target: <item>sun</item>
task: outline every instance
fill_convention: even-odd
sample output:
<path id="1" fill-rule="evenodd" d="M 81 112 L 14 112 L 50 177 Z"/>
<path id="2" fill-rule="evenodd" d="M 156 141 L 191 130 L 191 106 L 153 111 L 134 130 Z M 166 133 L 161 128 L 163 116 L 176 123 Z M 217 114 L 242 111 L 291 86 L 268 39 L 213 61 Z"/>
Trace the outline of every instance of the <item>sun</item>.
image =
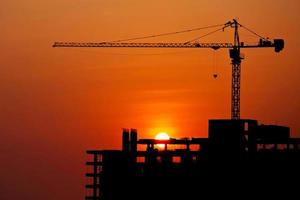
<path id="1" fill-rule="evenodd" d="M 160 140 L 169 140 L 170 139 L 169 135 L 165 132 L 162 132 L 158 133 L 155 137 L 155 139 Z"/>
<path id="2" fill-rule="evenodd" d="M 170 139 L 169 135 L 165 132 L 162 132 L 158 133 L 155 137 L 156 140 L 169 140 Z M 158 144 L 157 146 L 160 148 L 164 148 L 166 146 L 163 144 Z"/>

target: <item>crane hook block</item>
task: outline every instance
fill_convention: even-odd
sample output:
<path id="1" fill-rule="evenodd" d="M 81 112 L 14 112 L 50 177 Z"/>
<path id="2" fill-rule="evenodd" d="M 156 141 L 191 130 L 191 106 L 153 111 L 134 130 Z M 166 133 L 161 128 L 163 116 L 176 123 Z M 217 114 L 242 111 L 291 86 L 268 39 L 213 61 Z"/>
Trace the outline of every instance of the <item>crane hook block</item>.
<path id="1" fill-rule="evenodd" d="M 284 47 L 284 40 L 282 39 L 274 39 L 275 52 L 277 52 L 277 53 L 281 51 Z"/>

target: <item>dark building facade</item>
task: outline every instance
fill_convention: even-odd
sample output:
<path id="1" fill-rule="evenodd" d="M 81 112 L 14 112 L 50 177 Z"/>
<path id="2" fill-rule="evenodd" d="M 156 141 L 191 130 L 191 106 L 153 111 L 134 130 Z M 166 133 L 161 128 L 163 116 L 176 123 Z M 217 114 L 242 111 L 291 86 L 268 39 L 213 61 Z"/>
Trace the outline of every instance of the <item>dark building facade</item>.
<path id="1" fill-rule="evenodd" d="M 288 127 L 273 125 L 259 125 L 257 120 L 209 120 L 209 131 L 208 138 L 191 138 L 162 140 L 148 139 L 138 139 L 137 130 L 133 129 L 129 130 L 124 128 L 122 138 L 122 150 L 88 150 L 89 159 L 87 163 L 89 170 L 86 175 L 90 182 L 86 185 L 87 193 L 86 200 L 150 199 L 199 199 L 204 195 L 210 195 L 209 199 L 222 194 L 226 197 L 237 197 L 241 198 L 240 193 L 245 195 L 270 194 L 285 194 L 297 191 L 297 185 L 291 183 L 300 178 L 299 172 L 300 168 L 300 138 L 290 138 L 290 131 Z M 158 144 L 164 144 L 164 149 L 156 148 Z"/>

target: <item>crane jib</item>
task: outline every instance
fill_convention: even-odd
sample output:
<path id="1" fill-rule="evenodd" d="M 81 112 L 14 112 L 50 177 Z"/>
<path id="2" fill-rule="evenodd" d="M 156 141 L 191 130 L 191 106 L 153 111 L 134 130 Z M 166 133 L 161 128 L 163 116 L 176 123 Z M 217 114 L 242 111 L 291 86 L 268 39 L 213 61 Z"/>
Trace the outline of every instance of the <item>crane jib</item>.
<path id="1" fill-rule="evenodd" d="M 131 48 L 129 47 L 136 48 L 231 48 L 234 46 L 230 43 L 111 43 L 107 42 L 93 43 L 88 43 L 68 42 L 55 42 L 53 46 L 54 47 L 97 47 L 102 48 L 108 47 L 108 48 L 112 47 L 121 48 Z"/>
<path id="2" fill-rule="evenodd" d="M 235 46 L 231 43 L 115 43 L 107 42 L 91 43 L 69 42 L 55 42 L 52 47 L 71 47 L 88 48 L 92 47 L 99 48 L 211 48 L 215 50 L 222 48 L 232 48 Z M 261 41 L 257 44 L 253 45 L 254 44 L 246 44 L 243 42 L 240 43 L 239 48 L 258 48 L 275 47 L 275 52 L 279 52 L 283 49 L 284 45 L 284 40 L 280 39 L 275 39 L 273 42 L 269 41 Z"/>

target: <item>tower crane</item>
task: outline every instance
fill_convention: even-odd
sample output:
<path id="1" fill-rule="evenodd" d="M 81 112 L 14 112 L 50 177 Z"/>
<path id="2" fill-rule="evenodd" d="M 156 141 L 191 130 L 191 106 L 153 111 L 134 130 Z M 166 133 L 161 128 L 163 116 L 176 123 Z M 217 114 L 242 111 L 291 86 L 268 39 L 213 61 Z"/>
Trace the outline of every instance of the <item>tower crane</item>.
<path id="1" fill-rule="evenodd" d="M 240 90 L 241 68 L 241 62 L 244 58 L 241 53 L 241 49 L 246 48 L 274 48 L 276 53 L 280 52 L 284 47 L 284 39 L 275 39 L 272 41 L 267 38 L 261 36 L 255 32 L 246 27 L 241 24 L 235 19 L 224 24 L 205 27 L 181 31 L 143 37 L 139 37 L 122 40 L 118 40 L 109 42 L 90 43 L 72 42 L 55 42 L 52 47 L 74 47 L 89 48 L 93 47 L 102 48 L 211 48 L 215 50 L 222 48 L 229 49 L 229 55 L 231 60 L 232 70 L 232 79 L 231 102 L 231 119 L 236 120 L 240 119 Z M 195 31 L 208 28 L 216 27 L 218 26 L 222 26 L 216 30 L 196 38 L 187 42 L 181 43 L 162 43 L 164 42 L 157 43 L 125 42 L 140 39 L 151 38 L 155 37 L 188 32 Z M 195 41 L 218 31 L 221 31 L 228 27 L 234 29 L 234 39 L 233 43 L 202 43 Z M 247 44 L 240 41 L 239 32 L 239 28 L 243 28 L 260 38 L 258 44 Z"/>

